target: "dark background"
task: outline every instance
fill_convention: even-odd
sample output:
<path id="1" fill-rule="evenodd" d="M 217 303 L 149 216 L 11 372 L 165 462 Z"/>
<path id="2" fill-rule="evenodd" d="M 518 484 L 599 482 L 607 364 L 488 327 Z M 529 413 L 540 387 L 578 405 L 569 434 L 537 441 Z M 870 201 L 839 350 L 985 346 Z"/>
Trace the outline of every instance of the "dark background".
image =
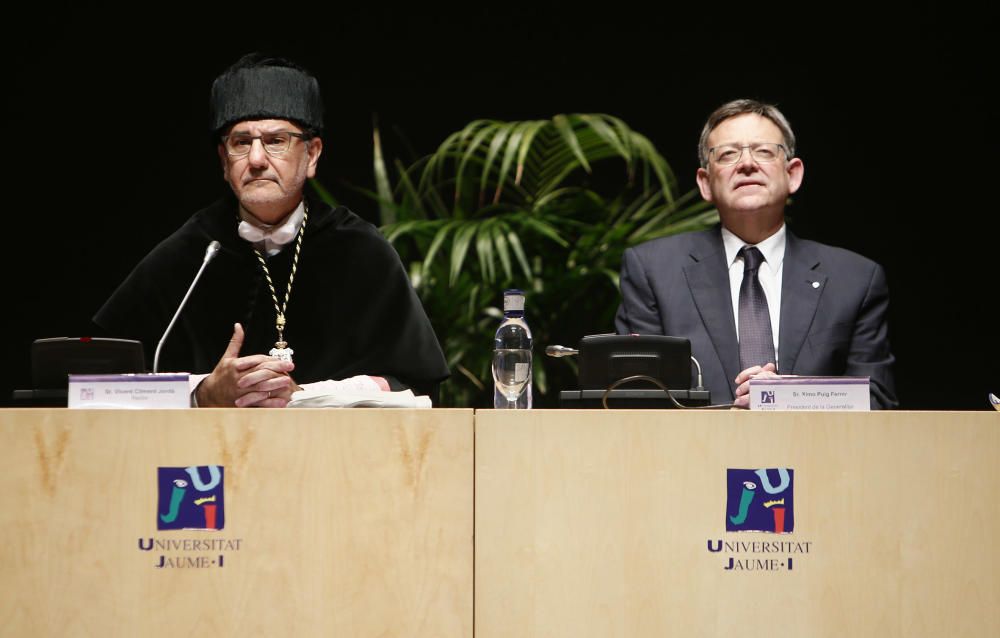
<path id="1" fill-rule="evenodd" d="M 318 178 L 340 200 L 377 224 L 376 207 L 355 189 L 371 188 L 372 122 L 377 115 L 389 157 L 429 153 L 451 132 L 478 118 L 527 119 L 567 112 L 604 112 L 617 116 L 652 140 L 677 173 L 682 192 L 694 187 L 697 137 L 706 115 L 725 100 L 749 96 L 778 104 L 794 126 L 806 168 L 805 181 L 787 215 L 797 235 L 849 248 L 885 265 L 891 290 L 890 327 L 901 404 L 907 409 L 986 409 L 986 392 L 1000 393 L 1000 355 L 993 304 L 998 300 L 995 147 L 991 140 L 995 108 L 984 95 L 997 76 L 984 18 L 926 1 L 895 9 L 818 5 L 803 15 L 798 5 L 675 8 L 620 4 L 587 14 L 580 5 L 462 9 L 461 13 L 329 8 L 316 16 L 297 9 L 183 20 L 162 6 L 147 17 L 85 13 L 38 17 L 6 33 L 6 170 L 4 331 L 10 354 L 0 385 L 0 402 L 8 404 L 12 388 L 29 387 L 29 344 L 37 337 L 87 335 L 92 314 L 147 250 L 227 188 L 206 132 L 208 91 L 214 77 L 246 51 L 259 50 L 292 58 L 318 75 L 327 104 L 325 149 Z"/>

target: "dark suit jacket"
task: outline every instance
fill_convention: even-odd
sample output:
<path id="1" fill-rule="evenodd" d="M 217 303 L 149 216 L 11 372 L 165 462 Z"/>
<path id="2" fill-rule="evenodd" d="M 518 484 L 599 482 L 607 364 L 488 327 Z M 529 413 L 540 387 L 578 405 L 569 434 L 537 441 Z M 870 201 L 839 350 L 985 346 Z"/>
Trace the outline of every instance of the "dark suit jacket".
<path id="1" fill-rule="evenodd" d="M 780 374 L 870 376 L 871 380 L 871 405 L 873 409 L 897 408 L 892 369 L 894 358 L 890 351 L 887 330 L 888 289 L 883 268 L 876 263 L 853 252 L 797 238 L 787 230 L 782 276 L 778 370 Z M 616 316 L 617 333 L 658 334 L 685 337 L 691 340 L 692 354 L 701 364 L 705 387 L 710 390 L 713 403 L 725 403 L 734 400 L 735 378 L 741 370 L 728 270 L 719 226 L 712 230 L 689 233 L 649 241 L 624 251 L 621 275 L 622 302 Z"/>

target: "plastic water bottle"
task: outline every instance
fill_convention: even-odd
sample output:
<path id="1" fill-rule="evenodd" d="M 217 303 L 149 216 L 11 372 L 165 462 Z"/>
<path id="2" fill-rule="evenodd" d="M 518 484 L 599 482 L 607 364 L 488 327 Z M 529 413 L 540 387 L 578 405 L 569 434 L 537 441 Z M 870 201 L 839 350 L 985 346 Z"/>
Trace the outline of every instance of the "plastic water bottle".
<path id="1" fill-rule="evenodd" d="M 516 373 L 512 372 L 519 381 L 526 372 L 527 380 L 523 390 L 513 407 L 494 382 L 494 408 L 505 409 L 512 407 L 519 409 L 527 409 L 532 407 L 532 380 L 531 365 L 532 333 L 524 317 L 525 293 L 518 289 L 509 289 L 504 291 L 504 298 L 503 302 L 504 316 L 495 334 L 494 354 L 505 353 L 512 355 L 511 359 L 517 359 L 518 363 L 511 363 L 517 367 Z M 523 351 L 527 351 L 526 362 Z M 521 351 L 520 357 L 517 351 Z"/>

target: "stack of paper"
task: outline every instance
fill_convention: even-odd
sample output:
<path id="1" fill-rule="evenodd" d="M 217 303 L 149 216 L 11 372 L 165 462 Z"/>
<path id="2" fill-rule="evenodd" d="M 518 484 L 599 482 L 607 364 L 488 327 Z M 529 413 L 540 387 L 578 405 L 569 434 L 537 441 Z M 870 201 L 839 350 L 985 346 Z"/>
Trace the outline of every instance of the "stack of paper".
<path id="1" fill-rule="evenodd" d="M 380 407 L 389 408 L 432 408 L 430 397 L 424 395 L 417 396 L 410 390 L 394 392 L 390 391 L 345 389 L 331 391 L 324 389 L 318 390 L 304 390 L 293 393 L 287 407 L 320 408 Z"/>

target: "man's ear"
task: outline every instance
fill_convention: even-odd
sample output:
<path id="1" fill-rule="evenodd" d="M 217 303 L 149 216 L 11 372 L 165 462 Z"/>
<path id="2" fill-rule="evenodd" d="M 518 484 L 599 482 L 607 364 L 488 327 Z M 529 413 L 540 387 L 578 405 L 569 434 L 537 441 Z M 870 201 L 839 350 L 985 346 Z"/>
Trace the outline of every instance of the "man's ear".
<path id="1" fill-rule="evenodd" d="M 318 137 L 315 137 L 309 140 L 307 150 L 309 158 L 308 164 L 307 177 L 311 178 L 315 177 L 318 161 L 323 149 L 323 144 L 322 139 Z"/>
<path id="2" fill-rule="evenodd" d="M 795 193 L 801 185 L 804 175 L 804 165 L 801 159 L 797 158 L 792 158 L 787 164 L 785 169 L 788 177 L 789 194 Z"/>
<path id="3" fill-rule="evenodd" d="M 701 195 L 705 201 L 713 202 L 713 198 L 710 187 L 710 176 L 707 170 L 703 168 L 698 168 L 696 175 L 696 179 Z"/>
<path id="4" fill-rule="evenodd" d="M 223 175 L 224 180 L 228 182 L 228 169 L 229 167 L 227 154 L 222 144 L 217 145 L 217 151 L 221 164 Z"/>

